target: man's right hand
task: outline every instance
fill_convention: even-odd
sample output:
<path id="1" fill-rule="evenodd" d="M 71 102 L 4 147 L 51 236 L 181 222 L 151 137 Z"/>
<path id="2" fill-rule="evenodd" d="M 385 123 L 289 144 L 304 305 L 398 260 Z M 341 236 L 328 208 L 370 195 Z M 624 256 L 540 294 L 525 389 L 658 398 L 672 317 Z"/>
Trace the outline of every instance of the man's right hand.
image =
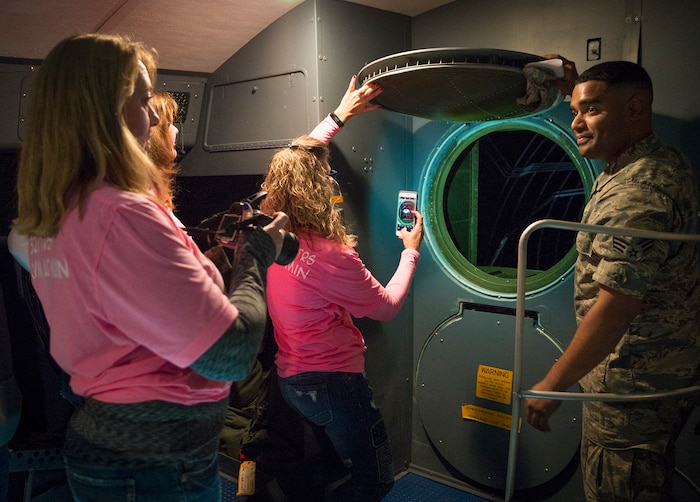
<path id="1" fill-rule="evenodd" d="M 548 59 L 560 59 L 563 63 L 564 75 L 561 79 L 546 81 L 545 85 L 559 89 L 562 92 L 566 95 L 571 95 L 574 87 L 575 82 L 578 77 L 578 73 L 574 62 L 569 60 L 558 54 L 545 54 L 544 57 Z"/>

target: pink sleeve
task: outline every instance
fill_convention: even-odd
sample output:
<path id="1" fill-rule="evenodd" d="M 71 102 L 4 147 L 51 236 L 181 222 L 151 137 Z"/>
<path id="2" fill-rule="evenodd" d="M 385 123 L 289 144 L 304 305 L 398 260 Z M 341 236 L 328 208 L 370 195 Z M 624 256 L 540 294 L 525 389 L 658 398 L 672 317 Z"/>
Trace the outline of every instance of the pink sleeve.
<path id="1" fill-rule="evenodd" d="M 377 320 L 390 320 L 399 312 L 408 293 L 417 266 L 420 259 L 420 255 L 418 251 L 410 249 L 405 249 L 402 253 L 398 267 L 390 281 L 384 289 L 386 301 L 378 305 L 367 317 Z"/>
<path id="2" fill-rule="evenodd" d="M 308 135 L 326 144 L 329 144 L 333 137 L 340 131 L 340 128 L 331 118 L 329 113 Z"/>
<path id="3" fill-rule="evenodd" d="M 419 253 L 414 250 L 403 250 L 400 262 L 394 275 L 386 287 L 381 285 L 365 266 L 353 248 L 346 252 L 340 257 L 326 276 L 326 280 L 323 286 L 323 293 L 326 299 L 345 308 L 356 318 L 367 317 L 378 320 L 386 321 L 390 320 L 399 312 L 408 293 L 412 279 L 420 257 Z"/>
<path id="4" fill-rule="evenodd" d="M 200 253 L 192 239 L 179 229 L 164 211 L 155 211 L 146 205 L 135 205 L 122 208 L 110 224 L 95 276 L 97 283 L 95 289 L 103 307 L 104 322 L 117 326 L 135 342 L 146 347 L 154 353 L 180 367 L 187 367 L 210 347 L 224 332 L 239 314 L 236 307 L 230 303 L 217 280 L 220 276 L 207 259 Z"/>

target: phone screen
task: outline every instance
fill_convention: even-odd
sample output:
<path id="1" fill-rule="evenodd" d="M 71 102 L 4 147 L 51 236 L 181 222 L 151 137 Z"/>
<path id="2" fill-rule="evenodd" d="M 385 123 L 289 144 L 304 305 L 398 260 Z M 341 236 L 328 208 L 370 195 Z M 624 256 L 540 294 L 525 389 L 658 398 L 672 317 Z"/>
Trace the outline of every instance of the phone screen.
<path id="1" fill-rule="evenodd" d="M 404 228 L 411 232 L 415 224 L 415 218 L 412 212 L 417 209 L 417 192 L 409 191 L 400 191 L 399 193 L 397 215 L 396 232 L 398 236 L 401 229 Z"/>

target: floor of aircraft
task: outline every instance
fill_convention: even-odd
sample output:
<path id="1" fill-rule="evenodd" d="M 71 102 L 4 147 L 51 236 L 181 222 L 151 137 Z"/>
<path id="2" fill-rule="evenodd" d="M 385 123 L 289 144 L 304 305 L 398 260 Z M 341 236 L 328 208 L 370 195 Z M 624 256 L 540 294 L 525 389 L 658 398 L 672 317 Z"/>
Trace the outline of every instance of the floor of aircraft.
<path id="1" fill-rule="evenodd" d="M 391 492 L 384 498 L 382 502 L 488 502 L 488 500 L 447 485 L 440 483 L 415 473 L 408 472 L 397 479 Z M 49 490 L 41 491 L 41 495 L 30 498 L 35 501 L 66 502 L 72 500 L 68 486 L 62 476 L 63 471 L 39 471 L 39 477 L 35 479 L 37 486 L 52 486 Z M 226 475 L 221 475 L 222 493 L 221 502 L 243 502 L 254 499 L 251 497 L 240 497 L 236 496 L 237 484 Z M 10 495 L 10 500 L 19 500 L 20 494 Z M 55 481 L 55 477 L 59 477 L 59 481 Z M 55 476 L 48 476 L 53 472 Z"/>
<path id="2" fill-rule="evenodd" d="M 391 492 L 382 500 L 385 502 L 485 502 L 488 500 L 443 484 L 417 474 L 409 472 L 397 479 Z M 222 502 L 244 502 L 248 498 L 236 496 L 237 487 L 236 483 L 226 477 L 222 476 Z"/>

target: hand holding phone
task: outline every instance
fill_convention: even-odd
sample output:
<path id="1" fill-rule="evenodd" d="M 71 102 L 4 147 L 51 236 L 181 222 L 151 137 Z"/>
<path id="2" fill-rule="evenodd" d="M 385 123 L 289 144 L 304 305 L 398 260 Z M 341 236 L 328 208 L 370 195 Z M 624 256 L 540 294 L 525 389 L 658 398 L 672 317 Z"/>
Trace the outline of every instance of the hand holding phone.
<path id="1" fill-rule="evenodd" d="M 400 231 L 404 228 L 408 231 L 411 231 L 415 225 L 415 218 L 413 211 L 417 210 L 417 203 L 418 195 L 416 191 L 403 190 L 399 191 L 398 199 L 396 223 L 396 236 L 400 235 Z"/>

